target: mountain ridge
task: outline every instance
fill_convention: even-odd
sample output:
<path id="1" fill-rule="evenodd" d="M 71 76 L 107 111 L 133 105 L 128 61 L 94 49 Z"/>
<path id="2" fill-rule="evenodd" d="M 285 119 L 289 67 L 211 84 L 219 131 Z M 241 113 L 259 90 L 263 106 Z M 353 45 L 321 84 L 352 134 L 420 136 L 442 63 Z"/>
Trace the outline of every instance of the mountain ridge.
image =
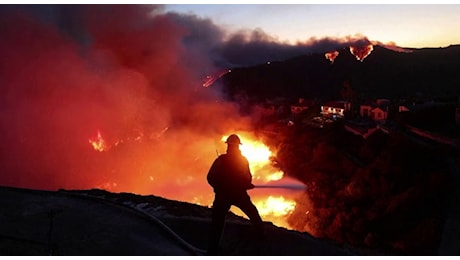
<path id="1" fill-rule="evenodd" d="M 431 96 L 460 95 L 460 75 L 455 71 L 460 65 L 460 45 L 453 45 L 442 48 L 432 48 L 412 49 L 408 52 L 397 52 L 381 46 L 376 45 L 367 57 L 360 61 L 346 48 L 339 50 L 339 54 L 332 63 L 325 57 L 325 53 L 316 53 L 298 56 L 282 61 L 270 62 L 250 67 L 231 68 L 231 73 L 224 74 L 220 81 L 223 85 L 226 92 L 230 97 L 240 93 L 244 93 L 251 97 L 260 98 L 286 97 L 295 98 L 299 97 L 312 98 L 335 99 L 340 98 L 339 92 L 345 81 L 349 82 L 362 98 L 388 98 L 397 99 L 412 96 Z"/>

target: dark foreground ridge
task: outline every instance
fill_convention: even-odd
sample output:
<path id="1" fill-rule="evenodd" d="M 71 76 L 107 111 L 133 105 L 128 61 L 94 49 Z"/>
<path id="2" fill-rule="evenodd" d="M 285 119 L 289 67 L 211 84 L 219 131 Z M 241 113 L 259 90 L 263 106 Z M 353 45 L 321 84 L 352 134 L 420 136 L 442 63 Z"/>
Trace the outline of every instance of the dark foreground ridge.
<path id="1" fill-rule="evenodd" d="M 127 193 L 112 193 L 101 190 L 73 190 L 45 191 L 6 187 L 0 187 L 0 217 L 2 224 L 0 228 L 0 255 L 61 255 L 68 256 L 91 255 L 206 255 L 207 237 L 211 213 L 209 208 L 189 203 L 170 200 L 154 196 L 143 196 Z M 306 233 L 297 232 L 278 227 L 270 223 L 265 223 L 267 234 L 263 239 L 252 236 L 250 225 L 248 220 L 229 213 L 222 242 L 222 255 L 357 255 L 353 251 L 330 241 L 315 238 Z"/>

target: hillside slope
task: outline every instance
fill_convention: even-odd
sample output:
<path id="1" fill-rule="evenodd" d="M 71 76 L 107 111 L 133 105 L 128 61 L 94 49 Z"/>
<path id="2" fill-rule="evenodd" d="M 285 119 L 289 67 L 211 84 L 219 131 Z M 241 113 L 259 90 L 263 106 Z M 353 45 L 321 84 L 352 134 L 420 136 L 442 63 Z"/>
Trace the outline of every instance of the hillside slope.
<path id="1" fill-rule="evenodd" d="M 154 196 L 142 196 L 126 193 L 115 194 L 101 190 L 75 191 L 44 191 L 5 187 L 0 187 L 0 205 L 2 209 L 0 218 L 5 225 L 0 225 L 0 255 L 63 255 L 70 256 L 93 255 L 206 255 L 207 234 L 210 221 L 210 209 L 193 204 L 169 200 Z M 245 219 L 229 213 L 222 242 L 223 254 L 228 255 L 354 255 L 351 251 L 329 241 L 314 238 L 308 234 L 288 230 L 266 223 L 267 237 L 262 241 L 251 238 L 249 222 Z"/>

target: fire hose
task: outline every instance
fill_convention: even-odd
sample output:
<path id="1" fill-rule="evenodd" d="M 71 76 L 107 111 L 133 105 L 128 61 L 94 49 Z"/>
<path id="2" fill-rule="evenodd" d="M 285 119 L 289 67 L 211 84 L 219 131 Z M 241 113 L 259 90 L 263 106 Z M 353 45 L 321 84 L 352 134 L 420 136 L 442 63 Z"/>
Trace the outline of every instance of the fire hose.
<path id="1" fill-rule="evenodd" d="M 264 184 L 260 184 L 258 185 L 254 185 L 254 188 L 265 188 L 272 189 L 274 188 L 281 189 L 300 190 L 303 190 L 307 188 L 307 186 L 305 185 L 274 185 Z"/>
<path id="2" fill-rule="evenodd" d="M 148 213 L 141 210 L 135 206 L 125 204 L 121 204 L 111 200 L 102 197 L 85 194 L 68 192 L 65 190 L 59 190 L 59 192 L 66 195 L 70 197 L 70 196 L 95 200 L 105 204 L 126 209 L 130 209 L 146 217 L 162 228 L 170 234 L 182 247 L 190 252 L 195 255 L 202 255 L 206 254 L 206 250 L 201 249 L 196 247 L 192 245 L 186 241 L 161 220 L 153 215 Z"/>

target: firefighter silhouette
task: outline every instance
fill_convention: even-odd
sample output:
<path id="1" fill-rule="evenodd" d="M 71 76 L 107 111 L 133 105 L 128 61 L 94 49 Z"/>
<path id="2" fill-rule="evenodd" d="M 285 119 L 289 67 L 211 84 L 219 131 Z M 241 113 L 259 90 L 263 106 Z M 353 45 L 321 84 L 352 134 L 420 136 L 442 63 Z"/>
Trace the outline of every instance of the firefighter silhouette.
<path id="1" fill-rule="evenodd" d="M 227 149 L 226 154 L 220 155 L 212 164 L 207 175 L 207 181 L 212 187 L 215 194 L 212 209 L 212 220 L 208 248 L 208 253 L 216 255 L 219 251 L 220 242 L 222 235 L 226 216 L 232 205 L 241 209 L 249 218 L 254 229 L 259 237 L 263 237 L 264 233 L 262 220 L 257 209 L 251 200 L 247 190 L 253 189 L 252 178 L 247 158 L 242 155 L 239 147 L 241 143 L 240 139 L 237 135 L 233 134 L 226 139 Z"/>

